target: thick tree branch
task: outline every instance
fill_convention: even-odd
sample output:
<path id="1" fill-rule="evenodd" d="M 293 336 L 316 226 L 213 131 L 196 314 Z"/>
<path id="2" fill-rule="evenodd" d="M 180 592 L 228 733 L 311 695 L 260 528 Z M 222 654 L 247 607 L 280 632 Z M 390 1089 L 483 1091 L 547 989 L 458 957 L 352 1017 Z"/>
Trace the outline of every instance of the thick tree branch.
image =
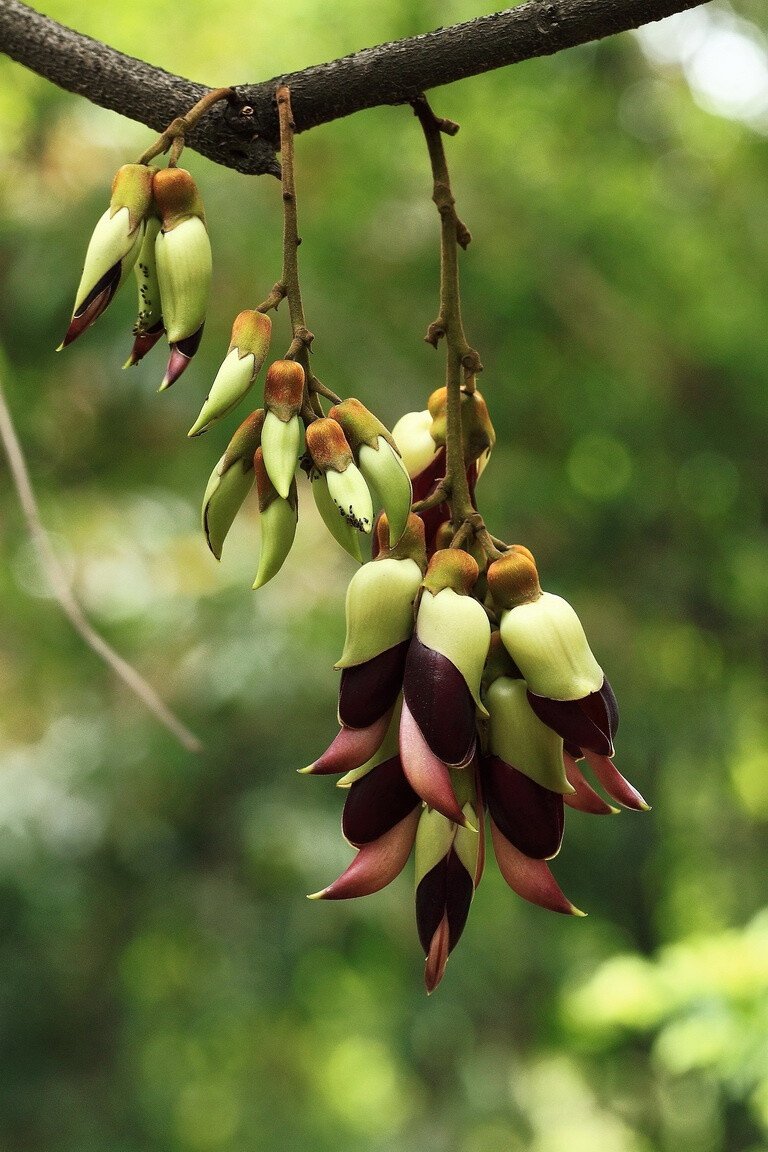
<path id="1" fill-rule="evenodd" d="M 239 103 L 214 108 L 189 137 L 189 146 L 219 163 L 246 173 L 280 172 L 274 160 L 279 134 L 274 95 L 280 82 L 290 87 L 295 124 L 299 132 L 370 107 L 406 103 L 430 88 L 624 31 L 698 5 L 701 0 L 529 0 L 517 7 L 416 37 L 366 49 L 347 57 L 257 84 L 237 86 Z M 159 131 L 201 98 L 210 89 L 128 56 L 63 26 L 17 0 L 0 0 L 0 51 L 63 88 Z"/>

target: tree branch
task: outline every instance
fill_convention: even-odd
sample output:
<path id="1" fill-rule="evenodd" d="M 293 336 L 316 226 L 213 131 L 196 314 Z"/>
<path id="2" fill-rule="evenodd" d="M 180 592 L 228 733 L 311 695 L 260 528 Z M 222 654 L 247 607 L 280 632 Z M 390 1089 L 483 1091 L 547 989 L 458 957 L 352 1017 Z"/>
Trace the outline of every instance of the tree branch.
<path id="1" fill-rule="evenodd" d="M 701 0 L 529 0 L 519 6 L 416 37 L 370 48 L 339 60 L 236 89 L 240 102 L 214 108 L 189 136 L 189 146 L 219 163 L 245 173 L 280 173 L 274 157 L 280 139 L 274 94 L 280 83 L 290 86 L 294 119 L 299 132 L 367 108 L 410 102 L 427 89 L 604 37 L 698 6 Z M 159 131 L 203 97 L 210 89 L 129 56 L 62 25 L 17 0 L 0 0 L 0 51 L 63 88 Z"/>

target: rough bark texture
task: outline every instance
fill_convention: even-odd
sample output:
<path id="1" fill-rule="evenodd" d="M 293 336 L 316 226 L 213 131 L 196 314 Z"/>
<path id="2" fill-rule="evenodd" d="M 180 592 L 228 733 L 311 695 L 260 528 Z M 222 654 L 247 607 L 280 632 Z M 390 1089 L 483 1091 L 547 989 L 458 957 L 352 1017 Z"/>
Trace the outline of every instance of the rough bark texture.
<path id="1" fill-rule="evenodd" d="M 530 0 L 520 6 L 412 38 L 370 48 L 341 59 L 252 85 L 238 86 L 238 103 L 215 107 L 189 137 L 190 147 L 222 164 L 246 173 L 279 172 L 275 158 L 278 129 L 274 93 L 279 83 L 288 83 L 298 132 L 370 107 L 406 103 L 424 90 L 623 31 L 699 5 L 700 0 Z M 159 131 L 203 96 L 209 88 L 136 59 L 63 26 L 17 0 L 0 0 L 0 50 L 59 86 Z"/>

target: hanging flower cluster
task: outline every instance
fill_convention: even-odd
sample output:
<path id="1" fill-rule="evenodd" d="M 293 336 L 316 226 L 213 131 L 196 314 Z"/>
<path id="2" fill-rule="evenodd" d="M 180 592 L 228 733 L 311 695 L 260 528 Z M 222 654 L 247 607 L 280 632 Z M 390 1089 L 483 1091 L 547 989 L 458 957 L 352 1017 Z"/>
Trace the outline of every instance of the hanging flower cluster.
<path id="1" fill-rule="evenodd" d="M 561 849 L 565 805 L 595 814 L 617 812 L 589 784 L 578 764 L 584 761 L 612 800 L 639 811 L 648 805 L 611 763 L 618 713 L 611 686 L 593 656 L 578 617 L 564 599 L 542 590 L 533 556 L 524 546 L 511 546 L 489 563 L 481 548 L 439 547 L 453 532 L 446 503 L 409 516 L 404 534 L 393 545 L 384 516 L 378 524 L 376 557 L 355 574 L 347 591 L 347 640 L 340 660 L 339 735 L 305 773 L 343 775 L 338 785 L 349 789 L 342 818 L 342 834 L 358 852 L 344 874 L 313 898 L 340 899 L 377 892 L 400 873 L 415 848 L 416 921 L 426 958 L 425 984 L 431 992 L 442 978 L 447 958 L 462 933 L 483 868 L 485 811 L 489 814 L 493 848 L 504 879 L 523 898 L 554 911 L 581 915 L 556 884 L 547 862 Z M 424 499 L 438 490 L 445 470 L 443 416 L 445 389 L 432 396 L 428 412 L 406 415 L 393 431 L 411 471 L 414 491 Z M 475 391 L 463 396 L 464 410 L 470 409 L 464 459 L 472 488 L 489 455 L 493 434 L 482 397 Z"/>
<path id="2" fill-rule="evenodd" d="M 102 315 L 133 270 L 138 285 L 138 316 L 133 329 L 134 345 L 125 367 L 138 363 L 165 333 L 171 351 L 160 391 L 170 387 L 184 371 L 197 350 L 202 337 L 211 281 L 211 251 L 202 203 L 192 177 L 186 170 L 174 167 L 162 168 L 139 163 L 123 165 L 115 176 L 109 208 L 99 220 L 90 241 L 69 327 L 59 348 L 67 347 Z"/>
<path id="3" fill-rule="evenodd" d="M 297 471 L 305 471 L 319 514 L 338 543 L 361 565 L 346 591 L 346 642 L 340 659 L 339 732 L 326 751 L 303 772 L 338 775 L 347 792 L 341 831 L 357 854 L 342 875 L 313 898 L 339 899 L 375 893 L 397 877 L 414 851 L 416 924 L 426 958 L 426 989 L 433 991 L 463 930 L 484 865 L 486 811 L 496 860 L 504 879 L 520 896 L 547 909 L 581 916 L 556 883 L 548 863 L 561 849 L 565 805 L 594 815 L 617 812 L 581 772 L 585 764 L 610 799 L 629 809 L 644 810 L 647 803 L 612 764 L 619 709 L 572 606 L 541 587 L 534 557 L 528 549 L 492 538 L 477 509 L 476 486 L 491 454 L 496 434 L 474 377 L 483 367 L 464 335 L 459 304 L 457 246 L 467 247 L 471 236 L 456 214 L 441 139 L 458 127 L 435 117 L 422 97 L 412 103 L 427 138 L 441 223 L 440 313 L 426 336 L 431 345 L 446 341 L 446 385 L 431 394 L 426 410 L 403 415 L 391 433 L 357 398 L 343 400 L 321 384 L 309 366 L 313 334 L 306 329 L 296 262 L 299 242 L 293 169 L 293 124 L 287 87 L 277 90 L 285 221 L 282 277 L 263 304 L 237 315 L 225 357 L 188 436 L 197 438 L 234 409 L 249 392 L 268 357 L 272 326 L 268 312 L 287 299 L 293 339 L 285 356 L 268 365 L 261 406 L 242 422 L 209 478 L 201 516 L 208 546 L 218 560 L 236 514 L 255 484 L 261 517 L 261 547 L 254 588 L 260 588 L 279 572 L 294 542 L 298 517 Z M 175 121 L 140 161 L 117 171 L 109 208 L 94 229 L 63 348 L 99 318 L 133 268 L 139 286 L 139 312 L 129 364 L 138 363 L 165 331 L 171 351 L 161 391 L 179 378 L 200 344 L 209 292 L 211 257 L 202 204 L 190 174 L 176 166 L 185 130 L 216 100 L 234 96 L 224 88 L 208 94 L 185 118 Z M 169 168 L 157 169 L 148 160 L 171 148 Z M 371 559 L 364 564 L 360 540 L 371 538 Z"/>

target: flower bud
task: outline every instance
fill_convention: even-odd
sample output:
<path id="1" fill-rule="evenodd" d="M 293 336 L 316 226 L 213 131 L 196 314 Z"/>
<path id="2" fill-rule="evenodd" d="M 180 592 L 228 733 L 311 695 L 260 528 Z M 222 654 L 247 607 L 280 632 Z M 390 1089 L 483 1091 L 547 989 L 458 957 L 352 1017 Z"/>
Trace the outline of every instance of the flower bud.
<path id="1" fill-rule="evenodd" d="M 268 351 L 271 331 L 271 321 L 268 316 L 254 310 L 247 310 L 240 313 L 234 323 L 228 353 L 219 370 L 195 423 L 188 433 L 190 437 L 199 435 L 233 409 L 248 392 L 261 368 Z"/>
<path id="2" fill-rule="evenodd" d="M 312 494 L 319 513 L 329 531 L 334 538 L 358 564 L 362 564 L 362 557 L 359 534 L 340 513 L 329 493 L 326 477 L 314 468 L 310 477 Z"/>
<path id="3" fill-rule="evenodd" d="M 295 537 L 298 515 L 298 502 L 295 478 L 291 484 L 288 499 L 281 499 L 269 478 L 264 465 L 262 448 L 258 448 L 254 456 L 253 466 L 258 490 L 261 519 L 261 550 L 257 575 L 253 586 L 254 590 L 263 586 L 280 570 L 291 549 Z"/>
<path id="4" fill-rule="evenodd" d="M 424 594 L 421 599 L 417 619 L 416 634 L 422 645 L 440 653 L 452 663 L 461 674 L 480 712 L 485 715 L 485 709 L 480 699 L 480 684 L 490 642 L 490 624 L 483 606 L 469 594 L 477 578 L 478 572 L 477 565 L 470 555 L 461 549 L 447 549 L 435 553 L 430 562 L 424 582 Z"/>
<path id="5" fill-rule="evenodd" d="M 83 271 L 76 295 L 72 319 L 60 348 L 66 347 L 99 318 L 131 271 L 139 255 L 143 237 L 143 225 L 151 209 L 153 173 L 157 170 L 143 165 L 123 165 L 115 176 L 109 208 L 99 220 L 88 245 Z"/>
<path id="6" fill-rule="evenodd" d="M 354 462 L 351 450 L 340 425 L 330 418 L 322 418 L 312 422 L 306 429 L 307 447 L 316 468 L 326 476 L 330 496 L 347 522 L 360 531 L 370 534 L 373 524 L 373 508 L 370 494 L 362 475 Z"/>
<path id="7" fill-rule="evenodd" d="M 262 446 L 266 470 L 278 493 L 283 499 L 287 497 L 294 475 L 301 446 L 301 422 L 298 415 L 301 408 L 304 393 L 305 377 L 303 368 L 296 361 L 281 360 L 273 362 L 268 371 L 265 386 L 265 405 L 267 413 L 262 434 Z"/>
<path id="8" fill-rule="evenodd" d="M 559 596 L 544 592 L 536 601 L 524 603 L 502 613 L 500 631 L 505 647 L 521 671 L 532 693 L 556 700 L 576 700 L 598 691 L 603 686 L 604 676 L 590 649 L 582 626 L 573 608 Z M 489 571 L 504 561 L 497 561 Z"/>
<path id="9" fill-rule="evenodd" d="M 390 547 L 388 543 L 390 536 L 386 513 L 381 513 L 377 519 L 376 534 L 376 555 L 380 558 L 388 557 L 397 560 L 412 559 L 418 564 L 420 571 L 424 573 L 427 567 L 427 561 L 424 523 L 421 517 L 413 513 L 409 514 L 406 524 L 405 529 L 394 546 Z"/>
<path id="10" fill-rule="evenodd" d="M 346 604 L 346 638 L 343 653 L 335 667 L 343 669 L 364 663 L 409 639 L 413 631 L 413 603 L 419 588 L 422 576 L 419 565 L 412 559 L 381 558 L 366 564 L 353 575 L 347 591 Z"/>
<path id="11" fill-rule="evenodd" d="M 138 290 L 138 313 L 137 320 L 133 328 L 134 342 L 131 354 L 124 368 L 135 365 L 146 355 L 162 336 L 165 332 L 156 264 L 155 246 L 160 227 L 159 217 L 151 216 L 147 221 L 144 237 L 138 259 L 134 267 Z"/>
<path id="12" fill-rule="evenodd" d="M 542 594 L 537 570 L 532 555 L 526 550 L 513 546 L 499 559 L 495 561 L 488 567 L 487 576 L 489 590 L 498 608 L 505 611 L 538 600 Z"/>
<path id="13" fill-rule="evenodd" d="M 390 532 L 390 543 L 394 545 L 403 532 L 411 509 L 412 493 L 409 476 L 393 439 L 381 422 L 356 399 L 350 398 L 330 409 L 329 416 L 340 424 L 362 474 L 377 503 L 382 506 L 387 516 Z"/>
<path id="14" fill-rule="evenodd" d="M 490 753 L 551 791 L 566 794 L 574 792 L 564 772 L 562 739 L 536 716 L 528 701 L 525 681 L 501 676 L 491 684 L 486 694 L 487 707 L 490 717 L 488 743 Z"/>
<path id="15" fill-rule="evenodd" d="M 265 413 L 260 409 L 253 413 L 243 422 L 234 435 L 227 449 L 214 469 L 208 482 L 203 500 L 202 515 L 203 528 L 210 549 L 216 558 L 220 561 L 224 541 L 237 512 L 251 489 L 255 478 L 253 468 L 254 454 L 259 446 L 261 428 Z"/>
<path id="16" fill-rule="evenodd" d="M 155 245 L 158 278 L 168 342 L 171 348 L 169 363 L 160 390 L 170 387 L 180 376 L 199 347 L 209 297 L 211 274 L 211 250 L 201 201 L 193 180 L 187 171 L 177 168 L 165 168 L 156 173 L 153 182 L 155 204 L 161 220 L 161 229 Z"/>

